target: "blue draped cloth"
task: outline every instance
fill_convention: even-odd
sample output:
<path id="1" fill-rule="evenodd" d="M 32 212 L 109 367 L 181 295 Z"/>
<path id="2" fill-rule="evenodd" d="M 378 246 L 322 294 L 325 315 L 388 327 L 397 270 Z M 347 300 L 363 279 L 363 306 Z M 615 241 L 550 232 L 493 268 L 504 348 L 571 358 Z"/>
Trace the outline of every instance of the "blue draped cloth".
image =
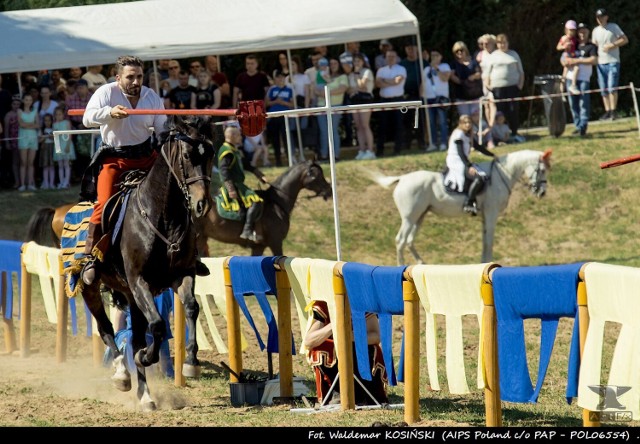
<path id="1" fill-rule="evenodd" d="M 252 293 L 256 298 L 268 324 L 268 330 L 267 351 L 278 353 L 278 339 L 277 322 L 266 296 L 267 292 L 276 295 L 275 270 L 274 264 L 277 257 L 252 256 L 246 257 L 235 256 L 230 259 L 229 264 L 234 297 L 253 330 L 259 343 L 261 350 L 265 348 L 264 344 L 246 304 L 244 296 Z M 292 342 L 292 350 L 295 354 L 295 347 Z"/>
<path id="2" fill-rule="evenodd" d="M 403 273 L 406 267 L 402 266 L 392 267 L 374 266 L 358 263 L 348 262 L 343 265 L 342 271 L 348 298 L 350 304 L 358 370 L 361 376 L 366 380 L 372 380 L 371 370 L 369 363 L 366 321 L 365 316 L 367 312 L 379 314 L 381 345 L 387 373 L 390 385 L 397 385 L 392 350 L 392 315 L 404 315 L 404 305 L 402 287 Z M 404 362 L 404 336 L 403 341 L 400 362 Z"/>
<path id="3" fill-rule="evenodd" d="M 495 270 L 492 278 L 497 322 L 497 333 L 501 400 L 512 402 L 537 402 L 550 360 L 560 317 L 575 318 L 570 348 L 566 397 L 569 404 L 577 395 L 577 389 L 579 369 L 579 328 L 577 306 L 577 287 L 579 279 L 579 271 L 583 263 L 532 267 L 502 267 Z M 540 355 L 537 382 L 535 390 L 532 385 L 527 363 L 524 333 L 524 319 L 536 318 L 541 320 L 541 332 Z"/>
<path id="4" fill-rule="evenodd" d="M 21 250 L 23 243 L 18 241 L 4 240 L 0 240 L 0 272 L 5 272 L 7 276 L 6 298 L 3 310 L 5 319 L 12 319 L 13 305 L 13 272 L 17 273 L 17 278 L 18 294 L 20 294 L 21 272 Z"/>

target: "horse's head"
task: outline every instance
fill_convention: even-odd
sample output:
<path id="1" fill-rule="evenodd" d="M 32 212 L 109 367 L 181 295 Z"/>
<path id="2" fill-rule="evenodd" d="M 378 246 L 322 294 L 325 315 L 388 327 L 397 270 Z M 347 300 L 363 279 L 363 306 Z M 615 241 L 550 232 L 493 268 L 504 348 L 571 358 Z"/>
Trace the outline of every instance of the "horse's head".
<path id="1" fill-rule="evenodd" d="M 544 153 L 540 154 L 535 163 L 532 162 L 527 168 L 526 174 L 529 179 L 529 186 L 532 193 L 538 197 L 543 197 L 546 192 L 547 182 L 546 175 L 551 166 L 551 158 L 552 150 L 548 148 Z"/>
<path id="2" fill-rule="evenodd" d="M 210 209 L 212 200 L 210 191 L 211 173 L 215 156 L 215 125 L 211 117 L 191 116 L 183 118 L 179 116 L 173 116 L 167 122 L 167 128 L 169 132 L 165 135 L 161 153 L 167 162 L 172 173 L 188 202 L 188 206 L 194 218 L 203 217 Z"/>
<path id="3" fill-rule="evenodd" d="M 316 193 L 316 196 L 321 196 L 326 200 L 332 196 L 332 188 L 330 183 L 326 179 L 322 168 L 318 163 L 313 160 L 308 160 L 304 163 L 306 167 L 303 171 L 301 179 L 303 188 L 307 189 Z"/>

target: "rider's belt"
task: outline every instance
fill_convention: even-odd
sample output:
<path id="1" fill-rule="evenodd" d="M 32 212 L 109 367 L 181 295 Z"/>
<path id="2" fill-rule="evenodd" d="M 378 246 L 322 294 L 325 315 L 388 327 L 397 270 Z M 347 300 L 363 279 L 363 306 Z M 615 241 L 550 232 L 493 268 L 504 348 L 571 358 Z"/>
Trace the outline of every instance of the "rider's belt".
<path id="1" fill-rule="evenodd" d="M 115 147 L 105 144 L 102 145 L 102 149 L 106 149 L 109 156 L 117 157 L 127 159 L 137 159 L 141 158 L 148 157 L 152 154 L 153 150 L 150 137 L 147 140 L 139 144 L 135 145 L 123 146 L 119 147 Z"/>

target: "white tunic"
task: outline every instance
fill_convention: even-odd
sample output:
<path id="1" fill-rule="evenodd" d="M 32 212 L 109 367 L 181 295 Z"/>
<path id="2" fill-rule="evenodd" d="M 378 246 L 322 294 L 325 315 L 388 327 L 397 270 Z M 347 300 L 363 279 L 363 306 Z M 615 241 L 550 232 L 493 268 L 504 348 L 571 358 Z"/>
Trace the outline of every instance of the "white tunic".
<path id="1" fill-rule="evenodd" d="M 115 119 L 110 116 L 111 109 L 117 105 L 134 108 L 117 84 L 114 82 L 103 85 L 96 90 L 87 104 L 83 118 L 83 124 L 87 127 L 99 127 L 103 142 L 109 145 L 117 147 L 141 144 L 152 135 L 151 127 L 158 134 L 164 130 L 164 125 L 167 119 L 166 115 L 134 115 L 121 119 Z M 136 109 L 164 109 L 163 101 L 152 89 L 142 86 L 140 97 Z"/>
<path id="2" fill-rule="evenodd" d="M 458 149 L 456 141 L 461 140 L 463 144 L 463 150 L 468 159 L 469 158 L 471 149 L 471 142 L 469 137 L 461 129 L 457 128 L 450 135 L 446 161 L 448 171 L 445 178 L 445 184 L 448 188 L 455 189 L 462 192 L 464 187 L 466 167 L 458 153 Z"/>

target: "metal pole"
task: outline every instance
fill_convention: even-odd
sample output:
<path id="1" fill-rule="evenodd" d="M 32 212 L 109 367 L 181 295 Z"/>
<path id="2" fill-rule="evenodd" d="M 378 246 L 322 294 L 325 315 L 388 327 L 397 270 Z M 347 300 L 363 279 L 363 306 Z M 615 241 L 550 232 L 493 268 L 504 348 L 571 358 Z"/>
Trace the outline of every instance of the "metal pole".
<path id="1" fill-rule="evenodd" d="M 292 61 L 290 49 L 287 49 L 287 55 L 289 70 L 289 82 L 291 86 L 293 93 L 293 109 L 296 110 L 298 109 L 297 105 L 296 94 L 294 86 L 293 77 L 294 73 L 292 71 Z M 300 154 L 299 159 L 301 162 L 305 160 L 304 157 L 304 149 L 302 143 L 302 137 L 300 125 L 300 118 L 297 114 L 295 117 L 296 123 L 296 128 L 299 150 Z M 287 138 L 288 147 L 290 145 L 289 137 Z M 292 165 L 290 155 L 290 166 Z M 289 132 L 289 129 L 287 125 L 287 132 Z M 299 65 L 298 70 L 302 68 Z M 290 148 L 289 150 L 290 154 L 292 151 Z M 288 116 L 284 118 L 288 120 Z"/>
<path id="2" fill-rule="evenodd" d="M 333 129 L 330 94 L 328 85 L 324 85 L 324 89 L 328 136 L 329 148 L 329 158 L 330 164 L 333 200 L 335 234 L 336 244 L 336 255 L 337 261 L 341 261 L 340 231 L 338 207 L 337 190 L 335 162 L 335 154 L 333 133 Z"/>

